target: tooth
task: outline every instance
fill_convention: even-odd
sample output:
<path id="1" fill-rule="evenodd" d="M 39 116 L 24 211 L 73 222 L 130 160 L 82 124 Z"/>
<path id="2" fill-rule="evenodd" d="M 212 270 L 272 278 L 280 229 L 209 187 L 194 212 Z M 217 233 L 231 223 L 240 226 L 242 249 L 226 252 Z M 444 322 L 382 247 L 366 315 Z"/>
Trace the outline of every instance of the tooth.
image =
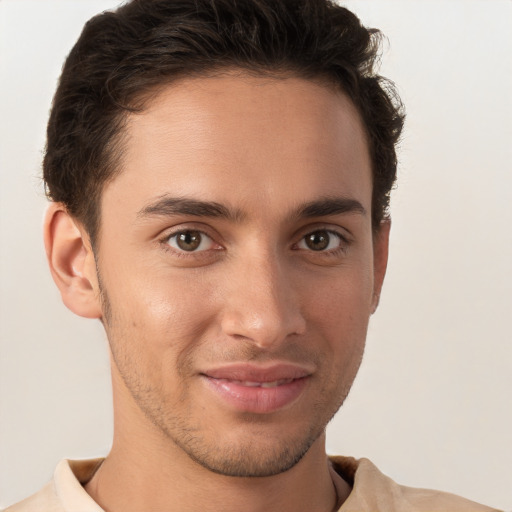
<path id="1" fill-rule="evenodd" d="M 238 380 L 234 380 L 231 382 L 235 382 L 243 386 L 250 387 L 256 387 L 271 388 L 283 385 L 283 384 L 287 384 L 293 381 L 295 379 L 281 379 L 273 381 L 266 382 L 244 381 Z"/>
<path id="2" fill-rule="evenodd" d="M 261 387 L 265 388 L 269 388 L 276 387 L 278 385 L 278 381 L 274 381 L 272 382 L 265 382 L 261 383 Z"/>
<path id="3" fill-rule="evenodd" d="M 240 381 L 242 385 L 249 387 L 259 387 L 260 385 L 261 384 L 257 382 L 247 381 Z"/>

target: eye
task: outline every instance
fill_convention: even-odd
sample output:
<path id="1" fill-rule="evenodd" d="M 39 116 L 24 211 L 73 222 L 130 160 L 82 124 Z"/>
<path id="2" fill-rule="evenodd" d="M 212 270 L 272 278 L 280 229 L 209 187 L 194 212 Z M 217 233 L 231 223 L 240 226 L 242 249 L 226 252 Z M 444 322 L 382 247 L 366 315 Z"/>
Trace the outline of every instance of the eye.
<path id="1" fill-rule="evenodd" d="M 318 230 L 304 236 L 296 246 L 300 249 L 304 249 L 318 252 L 321 251 L 329 251 L 339 249 L 343 241 L 343 239 L 341 235 L 335 232 L 327 230 Z"/>
<path id="2" fill-rule="evenodd" d="M 215 244 L 211 238 L 203 232 L 195 230 L 185 230 L 176 233 L 170 236 L 167 241 L 169 246 L 179 251 L 192 252 L 198 252 L 207 250 L 213 248 Z"/>

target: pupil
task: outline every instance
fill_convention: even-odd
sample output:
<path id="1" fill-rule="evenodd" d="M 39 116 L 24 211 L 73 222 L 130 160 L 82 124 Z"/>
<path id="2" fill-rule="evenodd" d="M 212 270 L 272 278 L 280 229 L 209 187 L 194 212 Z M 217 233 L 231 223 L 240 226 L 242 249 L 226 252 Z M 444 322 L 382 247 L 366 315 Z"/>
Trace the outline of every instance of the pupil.
<path id="1" fill-rule="evenodd" d="M 306 244 L 311 250 L 318 251 L 323 250 L 328 247 L 329 243 L 329 234 L 325 231 L 321 231 L 310 234 L 306 238 Z"/>
<path id="2" fill-rule="evenodd" d="M 199 232 L 195 231 L 188 231 L 179 234 L 177 238 L 177 245 L 182 249 L 186 251 L 192 251 L 196 249 L 200 245 L 201 241 L 201 236 Z"/>

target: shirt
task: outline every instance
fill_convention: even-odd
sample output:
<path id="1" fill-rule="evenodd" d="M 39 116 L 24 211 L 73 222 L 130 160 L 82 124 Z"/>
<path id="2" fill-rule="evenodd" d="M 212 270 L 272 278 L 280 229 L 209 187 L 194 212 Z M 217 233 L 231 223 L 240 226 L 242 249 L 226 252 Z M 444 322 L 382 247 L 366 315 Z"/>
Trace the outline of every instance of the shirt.
<path id="1" fill-rule="evenodd" d="M 336 477 L 342 478 L 349 483 L 352 488 L 350 495 L 337 511 L 339 512 L 500 512 L 496 510 L 451 494 L 438 491 L 408 487 L 399 485 L 379 471 L 374 464 L 367 459 L 356 459 L 348 457 L 335 456 L 330 458 L 335 473 L 334 480 L 336 485 Z M 92 477 L 104 459 L 80 460 L 79 461 L 63 460 L 58 464 L 52 481 L 31 497 L 7 508 L 3 512 L 104 512 L 102 508 L 89 496 L 83 487 Z"/>

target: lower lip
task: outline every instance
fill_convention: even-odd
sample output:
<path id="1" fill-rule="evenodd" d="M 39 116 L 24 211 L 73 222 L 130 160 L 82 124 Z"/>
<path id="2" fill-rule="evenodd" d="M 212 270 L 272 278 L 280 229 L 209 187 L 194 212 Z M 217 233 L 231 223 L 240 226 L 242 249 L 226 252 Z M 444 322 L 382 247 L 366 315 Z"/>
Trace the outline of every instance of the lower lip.
<path id="1" fill-rule="evenodd" d="M 285 384 L 270 388 L 245 386 L 237 382 L 204 376 L 205 381 L 213 392 L 225 402 L 236 409 L 242 412 L 257 413 L 262 414 L 275 412 L 293 403 L 302 393 L 307 383 L 307 377 L 297 379 Z"/>

